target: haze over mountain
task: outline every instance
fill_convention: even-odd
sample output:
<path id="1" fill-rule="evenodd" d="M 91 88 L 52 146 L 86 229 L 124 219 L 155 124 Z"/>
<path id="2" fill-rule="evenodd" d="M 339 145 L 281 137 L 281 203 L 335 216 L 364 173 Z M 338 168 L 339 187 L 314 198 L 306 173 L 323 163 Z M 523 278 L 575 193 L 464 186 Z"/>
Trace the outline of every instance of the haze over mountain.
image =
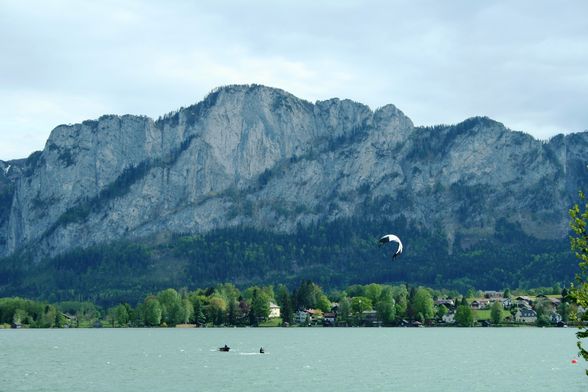
<path id="1" fill-rule="evenodd" d="M 10 257 L 11 263 L 36 265 L 72 251 L 122 240 L 139 243 L 163 243 L 179 233 L 204 235 L 220 230 L 246 230 L 291 235 L 336 222 L 364 222 L 355 238 L 333 240 L 344 246 L 367 250 L 369 236 L 391 224 L 403 232 L 406 245 L 405 258 L 411 261 L 411 238 L 437 238 L 440 244 L 431 257 L 447 257 L 467 253 L 489 242 L 498 246 L 505 227 L 520 234 L 510 245 L 520 249 L 533 242 L 565 245 L 568 231 L 568 210 L 580 189 L 587 189 L 588 132 L 556 136 L 545 142 L 507 128 L 502 124 L 486 117 L 471 118 L 453 126 L 417 127 L 398 109 L 390 104 L 374 111 L 361 103 L 337 99 L 311 103 L 278 89 L 255 85 L 240 85 L 217 88 L 201 102 L 155 120 L 137 116 L 105 116 L 79 124 L 59 126 L 53 130 L 44 149 L 23 160 L 0 162 L 0 256 Z M 412 256 L 426 258 L 424 247 L 413 241 Z M 269 269 L 297 274 L 282 264 Z M 489 261 L 487 254 L 471 259 L 480 264 Z M 202 263 L 194 258 L 186 258 L 186 264 Z M 520 262 L 528 264 L 537 253 Z M 385 279 L 399 278 L 391 272 Z M 161 256 L 161 264 L 172 258 Z M 324 260 L 327 267 L 336 261 Z M 374 222 L 372 233 L 367 222 Z M 263 274 L 258 281 L 268 281 Z"/>

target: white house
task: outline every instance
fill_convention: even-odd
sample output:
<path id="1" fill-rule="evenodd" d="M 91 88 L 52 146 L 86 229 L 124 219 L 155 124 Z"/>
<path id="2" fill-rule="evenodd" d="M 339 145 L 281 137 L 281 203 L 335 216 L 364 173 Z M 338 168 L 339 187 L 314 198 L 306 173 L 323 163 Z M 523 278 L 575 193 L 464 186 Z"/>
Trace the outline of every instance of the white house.
<path id="1" fill-rule="evenodd" d="M 442 316 L 442 320 L 444 323 L 451 324 L 455 323 L 455 314 L 453 311 Z"/>
<path id="2" fill-rule="evenodd" d="M 515 315 L 515 321 L 517 322 L 528 323 L 532 323 L 536 322 L 537 318 L 537 313 L 532 309 L 524 308 L 520 308 Z"/>
<path id="3" fill-rule="evenodd" d="M 279 318 L 280 316 L 280 307 L 276 304 L 272 302 L 270 302 L 270 307 L 269 305 L 270 311 L 269 318 Z"/>
<path id="4" fill-rule="evenodd" d="M 309 320 L 310 318 L 307 312 L 303 310 L 297 310 L 295 314 L 294 315 L 294 323 L 301 324 L 306 324 Z"/>
<path id="5" fill-rule="evenodd" d="M 502 302 L 502 306 L 506 309 L 507 309 L 513 306 L 514 303 L 513 302 L 512 298 L 505 298 L 500 302 Z"/>
<path id="6" fill-rule="evenodd" d="M 554 313 L 551 313 L 551 318 L 550 316 L 551 321 L 553 324 L 557 324 L 562 321 L 562 317 L 559 313 L 555 312 L 552 312 Z"/>

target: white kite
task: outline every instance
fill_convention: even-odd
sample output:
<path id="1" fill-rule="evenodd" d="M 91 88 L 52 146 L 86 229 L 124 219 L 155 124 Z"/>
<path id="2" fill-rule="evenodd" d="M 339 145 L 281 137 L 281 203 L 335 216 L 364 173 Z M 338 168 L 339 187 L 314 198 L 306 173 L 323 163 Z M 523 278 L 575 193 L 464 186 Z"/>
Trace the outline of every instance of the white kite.
<path id="1" fill-rule="evenodd" d="M 392 242 L 398 243 L 398 247 L 396 251 L 393 256 L 393 259 L 401 254 L 403 250 L 403 246 L 401 240 L 396 235 L 390 234 L 388 234 L 383 236 L 378 240 L 379 246 Z"/>

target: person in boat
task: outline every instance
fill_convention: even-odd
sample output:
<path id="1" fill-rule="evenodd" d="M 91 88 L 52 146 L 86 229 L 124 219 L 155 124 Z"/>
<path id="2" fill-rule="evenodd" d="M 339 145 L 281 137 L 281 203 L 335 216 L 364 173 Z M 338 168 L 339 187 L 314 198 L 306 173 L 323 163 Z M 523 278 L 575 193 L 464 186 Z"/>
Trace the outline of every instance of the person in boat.
<path id="1" fill-rule="evenodd" d="M 230 349 L 230 347 L 225 344 L 223 348 L 222 346 L 219 350 L 221 351 L 225 351 L 228 352 Z"/>

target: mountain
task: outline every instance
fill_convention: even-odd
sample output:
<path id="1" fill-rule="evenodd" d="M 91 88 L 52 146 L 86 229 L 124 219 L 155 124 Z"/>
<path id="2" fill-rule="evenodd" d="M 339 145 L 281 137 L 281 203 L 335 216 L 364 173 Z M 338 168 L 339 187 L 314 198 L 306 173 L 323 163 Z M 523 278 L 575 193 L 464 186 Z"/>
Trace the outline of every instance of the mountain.
<path id="1" fill-rule="evenodd" d="M 392 104 L 373 111 L 361 103 L 337 99 L 311 103 L 278 89 L 255 85 L 219 87 L 197 104 L 153 120 L 147 117 L 108 115 L 79 124 L 59 126 L 53 130 L 43 151 L 35 152 L 25 160 L 0 162 L 0 252 L 7 291 L 19 289 L 7 267 L 22 270 L 21 278 L 43 269 L 45 276 L 53 274 L 48 266 L 67 255 L 94 252 L 110 244 L 140 245 L 161 266 L 167 265 L 171 275 L 179 275 L 173 263 L 183 259 L 183 268 L 210 268 L 216 261 L 169 253 L 162 244 L 177 244 L 178 238 L 204 238 L 208 247 L 215 239 L 224 241 L 252 232 L 246 246 L 295 237 L 315 241 L 319 229 L 348 227 L 347 237 L 334 237 L 325 246 L 337 246 L 349 254 L 359 250 L 357 257 L 367 258 L 369 236 L 400 230 L 406 243 L 405 260 L 456 260 L 465 255 L 477 266 L 490 264 L 490 248 L 480 256 L 478 250 L 490 246 L 502 251 L 504 242 L 525 254 L 516 253 L 522 268 L 553 251 L 567 264 L 554 279 L 564 280 L 573 274 L 567 249 L 568 211 L 580 189 L 588 189 L 588 132 L 556 136 L 544 142 L 485 117 L 471 118 L 452 126 L 418 127 Z M 268 272 L 256 277 L 260 282 L 301 275 L 295 268 L 269 260 Z M 338 256 L 314 253 L 296 259 L 316 259 L 314 265 L 329 276 Z M 177 278 L 172 284 L 211 283 L 215 278 L 203 275 L 187 281 Z M 386 279 L 411 278 L 390 272 Z M 227 277 L 245 276 L 229 269 Z M 435 242 L 436 249 L 418 244 Z M 435 273 L 421 280 L 437 279 Z M 466 277 L 458 272 L 451 279 Z M 231 257 L 221 252 L 219 259 Z"/>

